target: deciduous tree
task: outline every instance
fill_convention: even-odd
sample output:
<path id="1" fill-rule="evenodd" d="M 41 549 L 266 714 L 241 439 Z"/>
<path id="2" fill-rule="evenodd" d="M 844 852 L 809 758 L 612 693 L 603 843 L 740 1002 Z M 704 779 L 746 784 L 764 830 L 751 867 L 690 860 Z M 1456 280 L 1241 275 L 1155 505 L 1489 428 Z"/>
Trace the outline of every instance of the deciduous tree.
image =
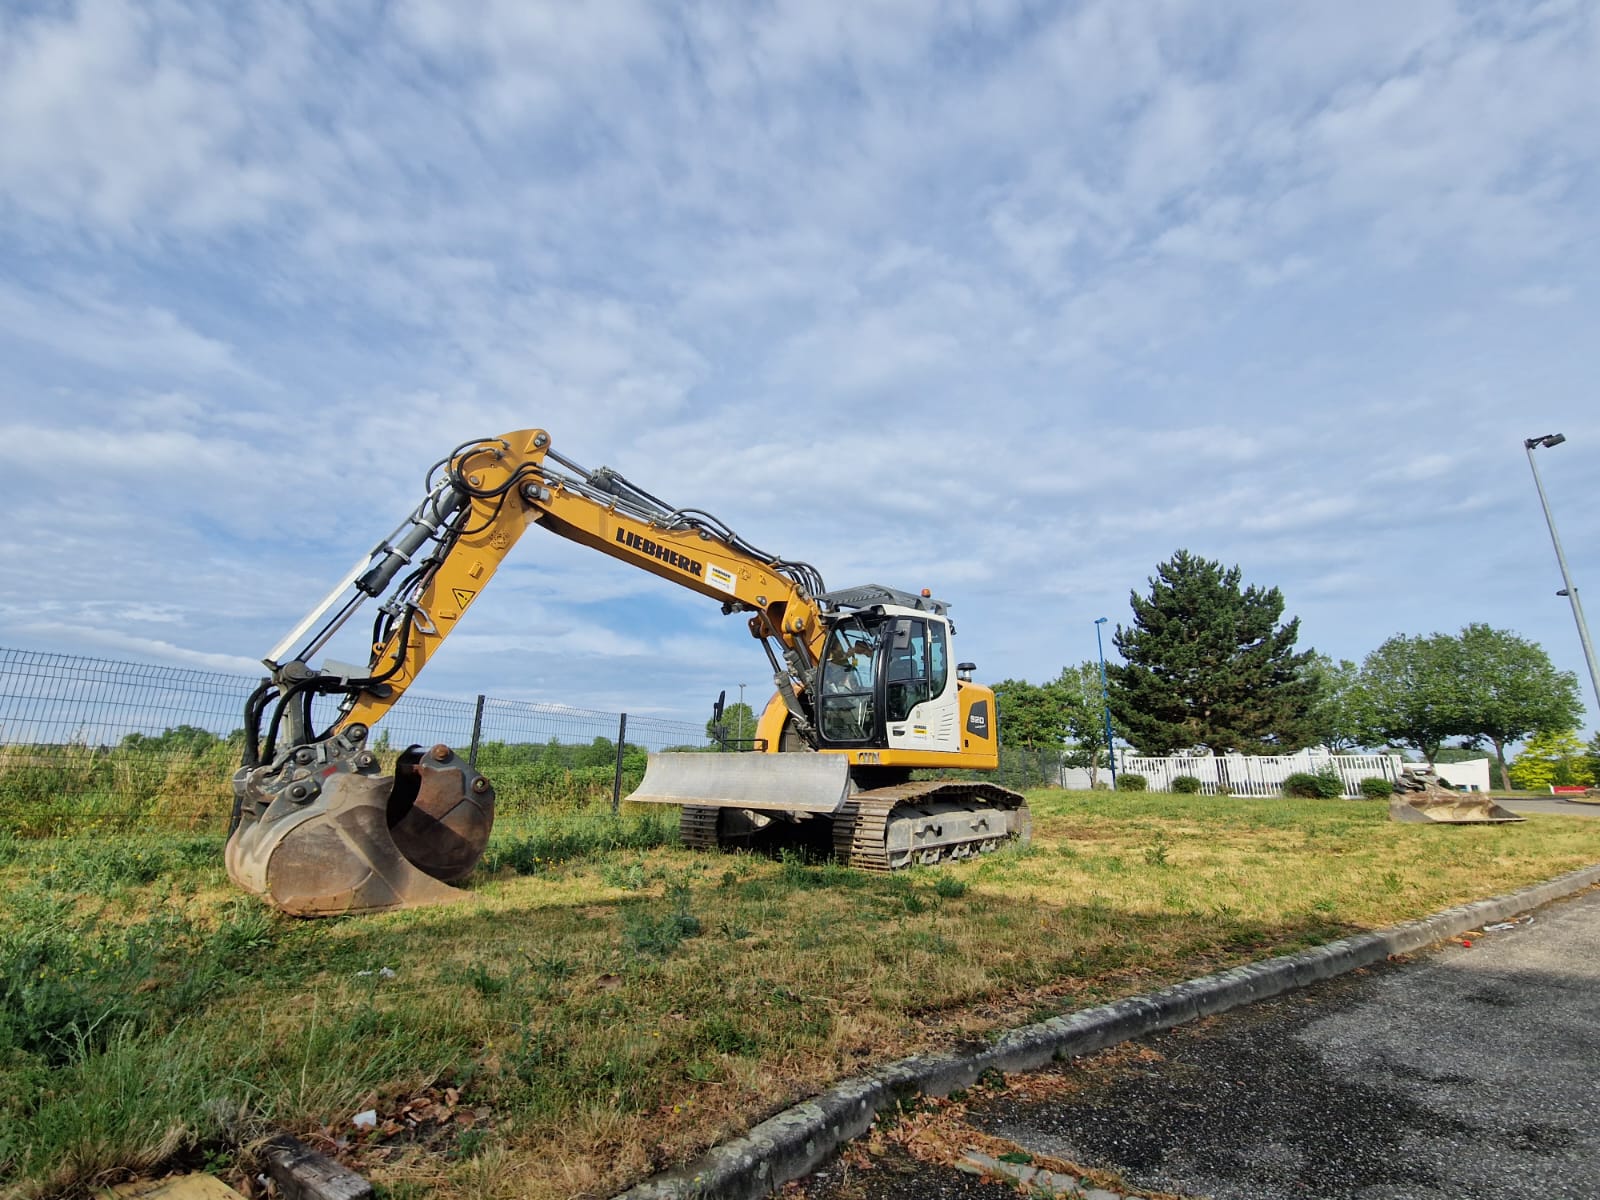
<path id="1" fill-rule="evenodd" d="M 1006 679 L 994 686 L 1000 719 L 1001 745 L 1032 750 L 1060 748 L 1069 733 L 1070 703 L 1059 687 L 1053 684 L 1035 685 L 1023 680 Z"/>
<path id="2" fill-rule="evenodd" d="M 1327 656 L 1316 653 L 1307 665 L 1307 672 L 1315 682 L 1315 695 L 1310 714 L 1310 727 L 1316 740 L 1335 753 L 1347 752 L 1364 744 L 1369 723 L 1366 719 L 1363 694 L 1358 686 L 1359 670 L 1357 664 L 1349 660 L 1335 661 Z"/>
<path id="3" fill-rule="evenodd" d="M 1572 730 L 1579 722 L 1582 710 L 1578 680 L 1576 674 L 1557 670 L 1541 647 L 1510 632 L 1474 622 L 1461 630 L 1458 669 L 1465 711 L 1460 735 L 1474 742 L 1488 741 L 1503 772 L 1506 768 L 1505 746 L 1534 733 Z"/>
<path id="4" fill-rule="evenodd" d="M 1088 768 L 1091 788 L 1098 784 L 1100 768 L 1110 762 L 1106 734 L 1105 711 L 1100 671 L 1097 663 L 1086 661 L 1075 667 L 1064 667 L 1055 682 L 1068 704 L 1067 721 L 1071 745 L 1065 762 L 1067 766 Z"/>
<path id="5" fill-rule="evenodd" d="M 737 749 L 745 749 L 744 743 L 755 736 L 756 718 L 750 705 L 740 700 L 724 706 L 720 722 L 715 715 L 706 722 L 707 737 L 714 742 L 727 742 Z"/>
<path id="6" fill-rule="evenodd" d="M 1204 746 L 1216 753 L 1294 751 L 1314 740 L 1309 718 L 1317 684 L 1307 671 L 1311 652 L 1295 653 L 1298 618 L 1279 624 L 1285 602 L 1278 588 L 1241 587 L 1241 570 L 1179 551 L 1149 579 L 1149 596 L 1132 593 L 1133 626 L 1117 628 L 1113 641 L 1125 662 L 1108 667 L 1113 683 L 1112 708 L 1121 728 L 1142 752 L 1158 754 Z"/>
<path id="7" fill-rule="evenodd" d="M 1589 783 L 1585 747 L 1575 732 L 1568 731 L 1548 731 L 1535 734 L 1510 766 L 1510 779 L 1516 787 L 1526 790 L 1545 791 L 1552 785 L 1576 785 Z"/>
<path id="8" fill-rule="evenodd" d="M 1444 739 L 1460 734 L 1468 722 L 1464 688 L 1460 678 L 1460 642 L 1447 635 L 1436 634 L 1427 636 L 1394 635 L 1365 657 L 1356 684 L 1366 732 L 1362 739 L 1369 744 L 1386 743 L 1418 749 L 1432 768 Z"/>

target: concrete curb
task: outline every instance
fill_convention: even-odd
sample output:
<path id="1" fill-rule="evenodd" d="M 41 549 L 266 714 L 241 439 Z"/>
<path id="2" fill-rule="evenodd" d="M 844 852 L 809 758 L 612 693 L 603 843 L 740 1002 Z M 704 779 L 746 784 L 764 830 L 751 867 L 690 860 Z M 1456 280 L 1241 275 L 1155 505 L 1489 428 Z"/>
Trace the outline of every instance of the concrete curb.
<path id="1" fill-rule="evenodd" d="M 917 1093 L 939 1096 L 970 1086 L 987 1071 L 1021 1072 L 1040 1068 L 1055 1060 L 1087 1054 L 1133 1038 L 1264 999 L 1406 953 L 1538 907 L 1600 882 L 1600 863 L 1509 894 L 1458 906 L 1419 920 L 1339 940 L 1310 950 L 1262 961 L 1010 1031 L 976 1052 L 909 1057 L 835 1086 L 764 1121 L 745 1134 L 712 1149 L 687 1166 L 653 1177 L 620 1194 L 614 1200 L 754 1200 L 824 1164 L 842 1145 L 865 1132 L 879 1112 Z"/>

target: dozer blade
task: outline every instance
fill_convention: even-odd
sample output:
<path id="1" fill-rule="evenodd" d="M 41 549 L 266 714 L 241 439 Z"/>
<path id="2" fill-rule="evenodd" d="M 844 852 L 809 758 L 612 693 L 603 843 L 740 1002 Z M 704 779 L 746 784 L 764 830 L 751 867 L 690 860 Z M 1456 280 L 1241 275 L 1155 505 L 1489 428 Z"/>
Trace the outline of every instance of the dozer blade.
<path id="1" fill-rule="evenodd" d="M 323 745 L 303 761 L 284 760 L 238 779 L 243 819 L 228 841 L 225 857 L 230 874 L 241 887 L 266 897 L 274 906 L 293 916 L 313 917 L 372 912 L 454 902 L 467 896 L 446 883 L 468 875 L 486 847 L 493 816 L 493 793 L 487 782 L 441 745 L 425 756 L 415 746 L 400 757 L 394 778 L 377 774 L 372 755 L 343 756 Z"/>
<path id="2" fill-rule="evenodd" d="M 1391 820 L 1406 823 L 1481 824 L 1486 823 L 1511 823 L 1525 821 L 1525 817 L 1499 805 L 1486 796 L 1464 793 L 1451 797 L 1418 794 L 1416 800 L 1397 795 L 1390 803 L 1389 814 Z"/>
<path id="3" fill-rule="evenodd" d="M 849 763 L 844 755 L 816 753 L 697 753 L 671 752 L 649 754 L 646 772 L 637 790 L 626 798 L 630 801 L 678 804 L 683 806 L 831 814 L 841 807 L 850 789 Z"/>

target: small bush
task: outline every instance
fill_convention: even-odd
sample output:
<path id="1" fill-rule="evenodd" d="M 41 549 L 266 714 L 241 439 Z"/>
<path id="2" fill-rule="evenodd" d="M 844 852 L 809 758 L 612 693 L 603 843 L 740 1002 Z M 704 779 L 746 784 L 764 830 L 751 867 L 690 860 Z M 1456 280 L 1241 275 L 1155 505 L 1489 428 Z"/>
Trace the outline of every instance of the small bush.
<path id="1" fill-rule="evenodd" d="M 1394 794 L 1393 784 L 1387 778 L 1377 777 L 1365 777 L 1360 782 L 1359 789 L 1362 796 L 1371 799 L 1386 799 Z"/>
<path id="2" fill-rule="evenodd" d="M 1202 782 L 1196 777 L 1189 775 L 1180 775 L 1173 778 L 1171 788 L 1174 793 L 1187 794 L 1199 794 L 1202 790 Z"/>
<path id="3" fill-rule="evenodd" d="M 1116 790 L 1127 792 L 1143 792 L 1148 790 L 1148 781 L 1146 777 L 1140 774 L 1132 773 L 1122 773 L 1117 776 L 1116 785 Z"/>
<path id="4" fill-rule="evenodd" d="M 1343 780 L 1331 765 L 1322 768 L 1315 772 L 1297 772 L 1288 776 L 1280 787 L 1286 797 L 1331 799 L 1341 797 L 1344 789 Z"/>

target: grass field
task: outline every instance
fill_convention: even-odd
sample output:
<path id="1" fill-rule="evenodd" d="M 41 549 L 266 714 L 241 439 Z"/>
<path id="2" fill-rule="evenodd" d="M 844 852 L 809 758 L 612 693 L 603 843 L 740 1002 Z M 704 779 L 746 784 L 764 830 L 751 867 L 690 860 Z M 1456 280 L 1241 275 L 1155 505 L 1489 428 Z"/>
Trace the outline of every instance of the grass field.
<path id="1" fill-rule="evenodd" d="M 277 917 L 229 884 L 216 834 L 0 840 L 0 1174 L 20 1196 L 66 1196 L 159 1164 L 207 1165 L 245 1187 L 251 1138 L 278 1124 L 357 1166 L 393 1198 L 603 1195 L 694 1153 L 835 1079 L 883 1061 L 1501 892 L 1600 860 L 1600 825 L 1562 816 L 1485 828 L 1391 825 L 1382 803 L 1034 792 L 1035 845 L 952 867 L 877 877 L 822 863 L 689 853 L 674 847 L 669 813 L 569 813 L 500 827 L 464 905 L 308 924 Z M 370 1132 L 350 1124 L 365 1109 L 378 1114 Z"/>

